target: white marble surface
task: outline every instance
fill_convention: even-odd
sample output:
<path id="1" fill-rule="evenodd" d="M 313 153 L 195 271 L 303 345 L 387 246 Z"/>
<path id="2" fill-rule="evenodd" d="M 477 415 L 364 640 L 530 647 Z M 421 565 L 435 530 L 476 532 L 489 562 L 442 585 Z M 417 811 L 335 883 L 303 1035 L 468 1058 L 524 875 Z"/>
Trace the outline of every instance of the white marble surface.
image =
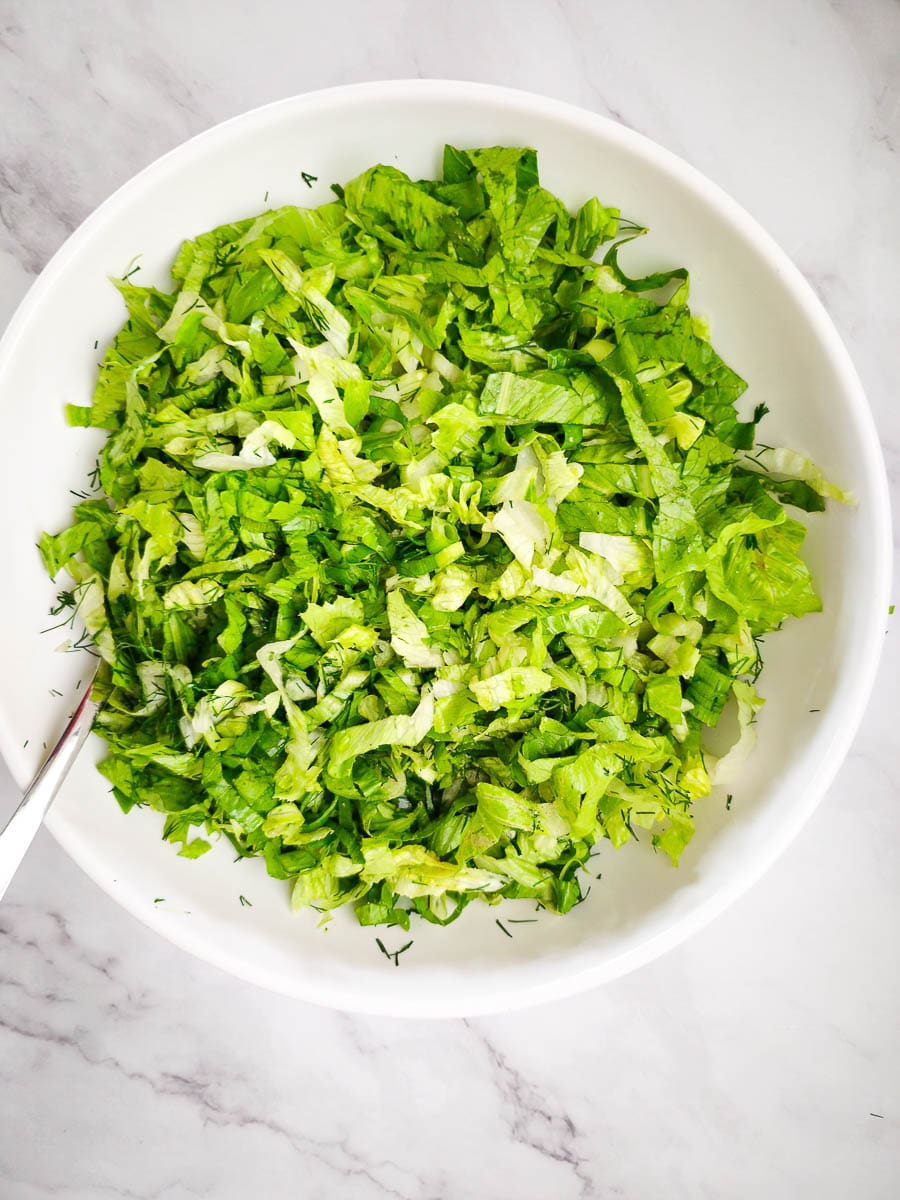
<path id="1" fill-rule="evenodd" d="M 186 957 L 115 908 L 44 834 L 0 910 L 0 1200 L 173 1200 L 302 1197 L 516 1200 L 736 1198 L 888 1200 L 900 1194 L 900 871 L 896 737 L 900 648 L 893 628 L 863 733 L 812 823 L 766 879 L 702 935 L 639 973 L 575 1000 L 514 1016 L 436 1024 L 348 1018 L 268 995 Z M 872 400 L 896 494 L 900 487 L 896 346 L 900 317 L 900 247 L 895 226 L 900 177 L 900 8 L 891 0 L 683 0 L 614 5 L 593 0 L 384 0 L 327 6 L 302 0 L 66 3 L 61 0 L 1 0 L 0 5 L 0 324 L 6 321 L 36 272 L 79 221 L 121 181 L 190 134 L 239 111 L 297 91 L 354 80 L 415 75 L 479 79 L 539 90 L 609 114 L 654 137 L 710 174 L 760 218 L 813 281 L 850 346 Z M 15 802 L 6 773 L 0 780 L 0 815 Z"/>

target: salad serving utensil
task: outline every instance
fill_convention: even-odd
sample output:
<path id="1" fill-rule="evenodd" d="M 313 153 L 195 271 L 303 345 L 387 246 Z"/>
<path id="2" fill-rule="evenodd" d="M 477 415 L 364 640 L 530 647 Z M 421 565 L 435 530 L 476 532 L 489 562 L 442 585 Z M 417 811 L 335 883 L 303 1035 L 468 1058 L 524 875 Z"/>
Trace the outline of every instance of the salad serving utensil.
<path id="1" fill-rule="evenodd" d="M 92 697 L 93 677 L 91 677 L 79 704 L 71 716 L 61 736 L 49 753 L 35 778 L 24 794 L 18 806 L 0 834 L 0 898 L 1 900 L 29 848 L 63 782 L 87 738 L 101 704 Z"/>

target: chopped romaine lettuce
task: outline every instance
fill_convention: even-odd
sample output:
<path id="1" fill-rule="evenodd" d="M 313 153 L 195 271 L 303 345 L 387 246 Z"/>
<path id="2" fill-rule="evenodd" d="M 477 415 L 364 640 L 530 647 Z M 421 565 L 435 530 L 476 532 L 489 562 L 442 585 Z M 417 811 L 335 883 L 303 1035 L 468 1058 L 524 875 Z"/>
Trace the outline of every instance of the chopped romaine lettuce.
<path id="1" fill-rule="evenodd" d="M 630 279 L 618 264 L 618 211 L 591 199 L 575 215 L 541 187 L 532 149 L 445 149 L 443 179 L 414 182 L 394 166 L 373 166 L 314 211 L 288 206 L 209 231 L 181 246 L 170 293 L 119 282 L 129 318 L 105 356 L 91 408 L 69 408 L 70 423 L 109 431 L 97 472 L 104 497 L 82 501 L 69 528 L 39 543 L 49 573 L 72 577 L 62 602 L 74 606 L 101 658 L 99 732 L 109 745 L 102 769 L 123 809 L 147 804 L 165 814 L 164 836 L 195 857 L 219 834 L 292 885 L 293 904 L 327 910 L 352 903 L 362 924 L 409 924 L 410 911 L 444 924 L 473 899 L 529 898 L 564 913 L 582 898 L 578 872 L 600 840 L 621 846 L 643 827 L 675 863 L 693 835 L 693 808 L 717 779 L 730 779 L 752 743 L 759 636 L 821 606 L 800 553 L 805 529 L 782 505 L 816 511 L 842 496 L 803 455 L 781 448 L 749 454 L 764 404 L 744 421 L 734 406 L 746 385 L 713 351 L 705 324 L 689 313 L 684 269 Z M 717 763 L 702 739 L 730 702 L 738 708 L 738 743 Z"/>

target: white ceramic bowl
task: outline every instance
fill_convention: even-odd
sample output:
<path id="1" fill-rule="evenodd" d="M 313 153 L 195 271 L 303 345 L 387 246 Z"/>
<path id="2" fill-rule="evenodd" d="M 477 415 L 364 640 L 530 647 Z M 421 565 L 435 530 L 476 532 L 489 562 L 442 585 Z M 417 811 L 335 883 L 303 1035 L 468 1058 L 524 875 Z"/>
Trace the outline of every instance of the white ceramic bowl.
<path id="1" fill-rule="evenodd" d="M 262 986 L 323 1004 L 368 1012 L 430 1016 L 474 1014 L 528 1005 L 595 985 L 632 969 L 678 943 L 734 900 L 772 863 L 808 818 L 849 748 L 873 680 L 887 609 L 890 548 L 887 490 L 878 442 L 860 383 L 832 324 L 811 289 L 780 249 L 736 203 L 684 162 L 644 138 L 606 119 L 541 97 L 464 82 L 371 83 L 302 96 L 259 109 L 214 128 L 154 163 L 103 204 L 61 248 L 23 302 L 0 347 L 0 397 L 3 437 L 0 620 L 0 749 L 23 786 L 58 733 L 89 659 L 54 652 L 56 635 L 40 635 L 54 593 L 33 546 L 41 530 L 61 528 L 96 453 L 98 437 L 63 424 L 64 402 L 87 403 L 93 389 L 97 352 L 122 324 L 123 307 L 108 279 L 141 253 L 141 280 L 166 285 L 168 266 L 182 238 L 278 204 L 323 202 L 332 181 L 345 181 L 376 161 L 394 163 L 416 176 L 436 173 L 442 145 L 530 144 L 538 149 L 543 183 L 574 207 L 594 193 L 651 228 L 651 235 L 629 249 L 625 262 L 635 269 L 686 264 L 692 272 L 694 308 L 709 316 L 719 352 L 750 382 L 746 404 L 768 403 L 765 440 L 805 450 L 859 503 L 812 519 L 807 549 L 824 601 L 824 613 L 792 623 L 768 641 L 758 748 L 736 785 L 730 813 L 719 795 L 697 805 L 698 834 L 677 872 L 645 845 L 601 850 L 602 878 L 587 902 L 562 919 L 545 914 L 507 939 L 495 924 L 497 909 L 474 904 L 447 930 L 416 923 L 412 946 L 396 970 L 349 914 L 340 914 L 324 932 L 310 915 L 291 915 L 286 887 L 268 878 L 260 862 L 235 863 L 225 842 L 197 862 L 186 861 L 160 840 L 161 818 L 150 810 L 121 814 L 94 768 L 100 742 L 87 749 L 47 822 L 52 833 L 89 875 L 134 915 L 183 948 Z M 400 930 L 379 931 L 389 951 L 407 940 Z M 311 191 L 301 182 L 301 171 L 319 177 Z"/>

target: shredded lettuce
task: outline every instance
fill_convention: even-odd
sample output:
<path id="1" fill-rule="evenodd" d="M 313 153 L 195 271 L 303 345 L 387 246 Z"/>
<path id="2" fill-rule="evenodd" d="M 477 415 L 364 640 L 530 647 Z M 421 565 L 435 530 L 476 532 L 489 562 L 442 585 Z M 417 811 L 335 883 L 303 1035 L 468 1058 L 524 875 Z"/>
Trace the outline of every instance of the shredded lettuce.
<path id="1" fill-rule="evenodd" d="M 582 899 L 581 868 L 601 840 L 620 847 L 644 831 L 675 864 L 693 836 L 695 807 L 716 781 L 731 780 L 752 745 L 761 636 L 821 606 L 801 551 L 805 528 L 784 506 L 815 512 L 842 495 L 805 456 L 784 448 L 752 451 L 762 403 L 747 421 L 735 407 L 746 385 L 713 350 L 706 325 L 690 313 L 685 269 L 630 279 L 619 266 L 620 213 L 592 198 L 576 214 L 540 186 L 534 150 L 502 147 L 466 151 L 446 147 L 442 179 L 414 181 L 395 167 L 374 165 L 316 210 L 288 206 L 203 233 L 180 247 L 169 292 L 118 281 L 129 317 L 104 358 L 91 408 L 69 408 L 70 423 L 109 431 L 96 476 L 99 495 L 77 504 L 71 526 L 39 543 L 49 573 L 71 578 L 62 600 L 76 610 L 101 660 L 99 732 L 109 747 L 101 768 L 123 809 L 147 804 L 165 815 L 164 836 L 193 858 L 223 835 L 241 856 L 262 855 L 272 877 L 290 881 L 295 907 L 353 905 L 361 924 L 409 924 L 412 912 L 443 925 L 474 899 L 526 898 L 563 913 Z M 739 738 L 719 762 L 703 740 L 729 704 L 736 708 Z"/>

